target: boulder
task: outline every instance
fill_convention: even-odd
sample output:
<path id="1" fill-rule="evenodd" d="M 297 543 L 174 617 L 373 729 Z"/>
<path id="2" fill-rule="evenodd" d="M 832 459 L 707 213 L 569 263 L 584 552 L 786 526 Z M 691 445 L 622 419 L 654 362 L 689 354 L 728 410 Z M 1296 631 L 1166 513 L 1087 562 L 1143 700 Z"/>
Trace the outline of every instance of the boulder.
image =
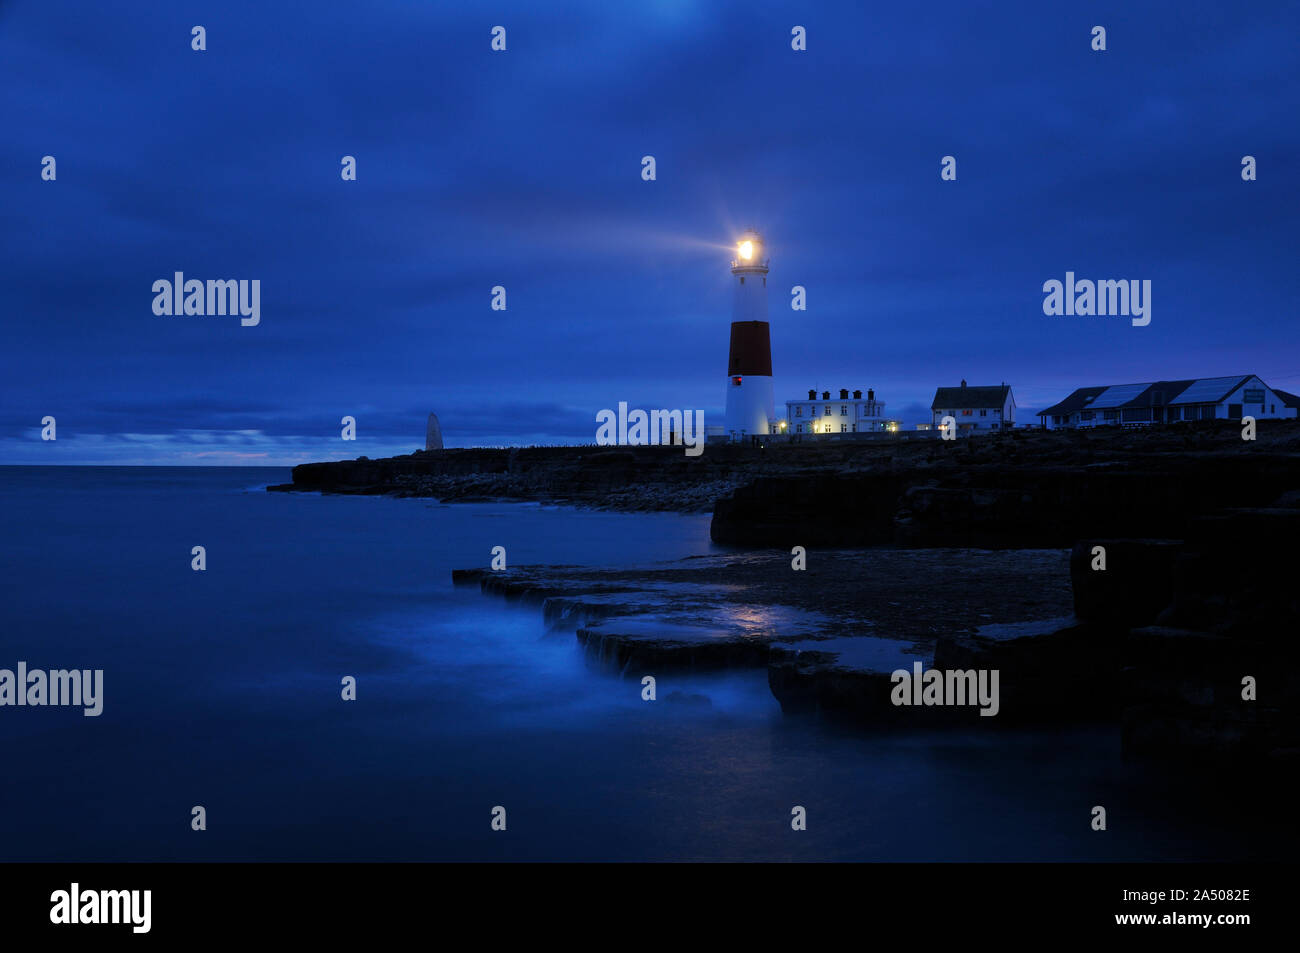
<path id="1" fill-rule="evenodd" d="M 944 717 L 938 710 L 895 706 L 891 702 L 892 674 L 896 669 L 909 670 L 919 658 L 928 668 L 928 658 L 903 641 L 866 636 L 854 636 L 794 643 L 773 643 L 768 661 L 769 686 L 786 714 L 815 712 L 838 719 L 847 719 L 875 725 L 896 724 L 917 727 L 932 725 Z"/>
<path id="2" fill-rule="evenodd" d="M 1300 619 L 1300 509 L 1282 507 L 1231 509 L 1222 514 L 1198 518 L 1189 523 L 1187 545 L 1177 564 L 1170 611 L 1158 620 L 1165 625 L 1211 631 L 1248 638 L 1294 640 Z"/>
<path id="3" fill-rule="evenodd" d="M 1126 642 L 1119 691 L 1122 706 L 1122 738 L 1124 754 L 1158 758 L 1241 757 L 1258 756 L 1300 744 L 1300 654 L 1291 644 L 1281 645 L 1273 641 L 1163 626 L 1152 626 L 1132 630 Z M 1253 699 L 1244 697 L 1246 677 L 1254 679 Z"/>
<path id="4" fill-rule="evenodd" d="M 1093 538 L 1077 542 L 1071 552 L 1070 571 L 1076 617 L 1085 622 L 1127 629 L 1151 624 L 1173 599 L 1175 564 L 1183 546 L 1182 541 L 1163 539 L 1137 539 Z M 1093 552 L 1098 546 L 1104 550 L 1104 569 L 1093 569 L 1101 558 Z"/>
<path id="5" fill-rule="evenodd" d="M 938 638 L 934 652 L 934 667 L 943 670 L 998 670 L 999 676 L 1000 711 L 994 720 L 1006 724 L 1060 720 L 1095 721 L 1115 717 L 1114 688 L 1120 645 L 1111 631 L 1064 617 L 1025 623 L 982 626 L 974 636 Z"/>

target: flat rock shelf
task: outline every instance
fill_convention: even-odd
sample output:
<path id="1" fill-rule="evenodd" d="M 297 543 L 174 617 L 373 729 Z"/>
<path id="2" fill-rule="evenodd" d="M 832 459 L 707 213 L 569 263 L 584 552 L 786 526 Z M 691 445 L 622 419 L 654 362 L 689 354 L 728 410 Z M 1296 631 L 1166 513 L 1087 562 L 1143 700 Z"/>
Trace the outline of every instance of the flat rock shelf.
<path id="1" fill-rule="evenodd" d="M 809 569 L 793 571 L 789 552 L 702 556 L 671 563 L 611 570 L 566 566 L 525 566 L 498 572 L 482 569 L 455 570 L 452 578 L 457 585 L 476 585 L 487 595 L 538 606 L 550 633 L 573 633 L 591 665 L 603 671 L 634 678 L 666 669 L 710 670 L 767 666 L 772 690 L 786 711 L 814 708 L 829 714 L 858 715 L 889 708 L 888 675 L 921 659 L 929 669 L 940 640 L 976 636 L 994 624 L 1072 625 L 1068 550 L 881 549 L 864 551 L 816 551 L 808 554 Z"/>

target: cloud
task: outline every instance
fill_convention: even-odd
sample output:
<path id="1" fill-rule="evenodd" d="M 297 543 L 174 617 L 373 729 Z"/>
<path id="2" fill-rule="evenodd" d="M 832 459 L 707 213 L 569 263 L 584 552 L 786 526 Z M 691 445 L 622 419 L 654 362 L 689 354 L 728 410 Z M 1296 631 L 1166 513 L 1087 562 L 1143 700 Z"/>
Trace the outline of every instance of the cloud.
<path id="1" fill-rule="evenodd" d="M 51 412 L 65 434 L 105 437 L 86 454 L 136 453 L 142 434 L 160 455 L 192 453 L 195 432 L 258 432 L 267 443 L 237 453 L 328 452 L 343 414 L 355 414 L 375 446 L 419 445 L 428 409 L 444 414 L 449 438 L 505 442 L 580 439 L 594 409 L 629 402 L 720 411 L 730 306 L 729 243 L 740 227 L 760 225 L 773 251 L 770 299 L 778 403 L 812 386 L 873 387 L 891 410 L 928 403 L 935 387 L 964 378 L 1012 382 L 1022 406 L 1043 406 L 1086 384 L 1227 373 L 1294 374 L 1272 343 L 1291 333 L 1294 220 L 1300 184 L 1284 172 L 1300 153 L 1300 129 L 1275 118 L 1300 112 L 1300 81 L 1290 44 L 1300 20 L 1294 8 L 1266 3 L 1247 18 L 1209 2 L 1127 9 L 1112 19 L 1110 51 L 1090 52 L 1084 4 L 869 8 L 846 1 L 803 11 L 810 50 L 790 51 L 788 15 L 745 3 L 504 4 L 510 50 L 492 55 L 486 23 L 475 11 L 390 1 L 369 6 L 366 17 L 327 6 L 304 18 L 298 10 L 238 0 L 137 19 L 94 3 L 7 3 L 0 33 L 0 165 L 7 181 L 0 252 L 7 318 L 0 326 L 0 463 L 31 456 L 27 430 Z M 1041 282 L 1064 272 L 1153 279 L 1155 311 L 1150 329 L 1041 315 Z M 151 282 L 179 270 L 194 278 L 260 278 L 263 323 L 151 314 Z M 1243 184 L 1236 165 L 1247 151 L 1260 159 L 1260 181 Z M 189 50 L 191 23 L 208 26 L 209 51 Z M 958 181 L 939 181 L 939 157 L 957 156 Z M 57 156 L 58 181 L 40 181 L 39 158 Z M 358 181 L 339 179 L 340 156 L 357 157 Z M 641 181 L 640 157 L 657 156 L 659 180 Z M 807 287 L 809 310 L 789 310 L 792 285 Z M 507 287 L 508 311 L 488 309 L 493 286 Z"/>

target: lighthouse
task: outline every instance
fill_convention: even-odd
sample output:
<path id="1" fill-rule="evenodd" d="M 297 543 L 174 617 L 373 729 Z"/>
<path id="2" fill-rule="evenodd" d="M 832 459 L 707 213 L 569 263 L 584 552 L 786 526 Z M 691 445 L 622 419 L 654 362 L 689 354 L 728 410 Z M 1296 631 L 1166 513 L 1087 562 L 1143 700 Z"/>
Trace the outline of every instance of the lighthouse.
<path id="1" fill-rule="evenodd" d="M 755 435 L 766 435 L 774 418 L 774 399 L 766 285 L 769 261 L 760 235 L 751 229 L 743 234 L 737 244 L 736 257 L 731 263 L 733 279 L 733 320 L 731 325 L 725 409 L 725 429 L 729 441 L 741 441 Z"/>

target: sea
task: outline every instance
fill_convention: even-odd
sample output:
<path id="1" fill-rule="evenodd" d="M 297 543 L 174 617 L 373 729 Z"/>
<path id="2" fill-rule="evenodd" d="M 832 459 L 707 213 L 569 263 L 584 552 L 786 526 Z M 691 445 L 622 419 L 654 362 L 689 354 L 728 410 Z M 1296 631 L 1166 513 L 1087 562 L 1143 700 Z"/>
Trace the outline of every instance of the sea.
<path id="1" fill-rule="evenodd" d="M 783 716 L 762 670 L 715 674 L 659 674 L 656 702 L 643 701 L 641 683 L 588 669 L 572 633 L 547 632 L 537 606 L 512 606 L 450 581 L 453 568 L 488 567 L 493 547 L 505 546 L 509 564 L 633 565 L 714 553 L 707 515 L 633 514 L 531 504 L 441 504 L 433 500 L 266 492 L 291 478 L 288 468 L 0 467 L 0 668 L 103 670 L 102 714 L 88 718 L 79 707 L 0 706 L 0 861 L 1110 861 L 1267 859 L 1296 833 L 1258 806 L 1272 797 L 1235 772 L 1195 765 L 1176 768 L 1124 761 L 1116 727 L 917 733 L 847 729 L 809 715 Z M 673 691 L 707 696 L 708 706 L 666 702 Z M 1093 829 L 1095 806 L 1106 807 L 1106 830 Z M 204 548 L 205 569 L 192 569 L 197 545 Z M 807 829 L 791 823 L 801 807 Z"/>

